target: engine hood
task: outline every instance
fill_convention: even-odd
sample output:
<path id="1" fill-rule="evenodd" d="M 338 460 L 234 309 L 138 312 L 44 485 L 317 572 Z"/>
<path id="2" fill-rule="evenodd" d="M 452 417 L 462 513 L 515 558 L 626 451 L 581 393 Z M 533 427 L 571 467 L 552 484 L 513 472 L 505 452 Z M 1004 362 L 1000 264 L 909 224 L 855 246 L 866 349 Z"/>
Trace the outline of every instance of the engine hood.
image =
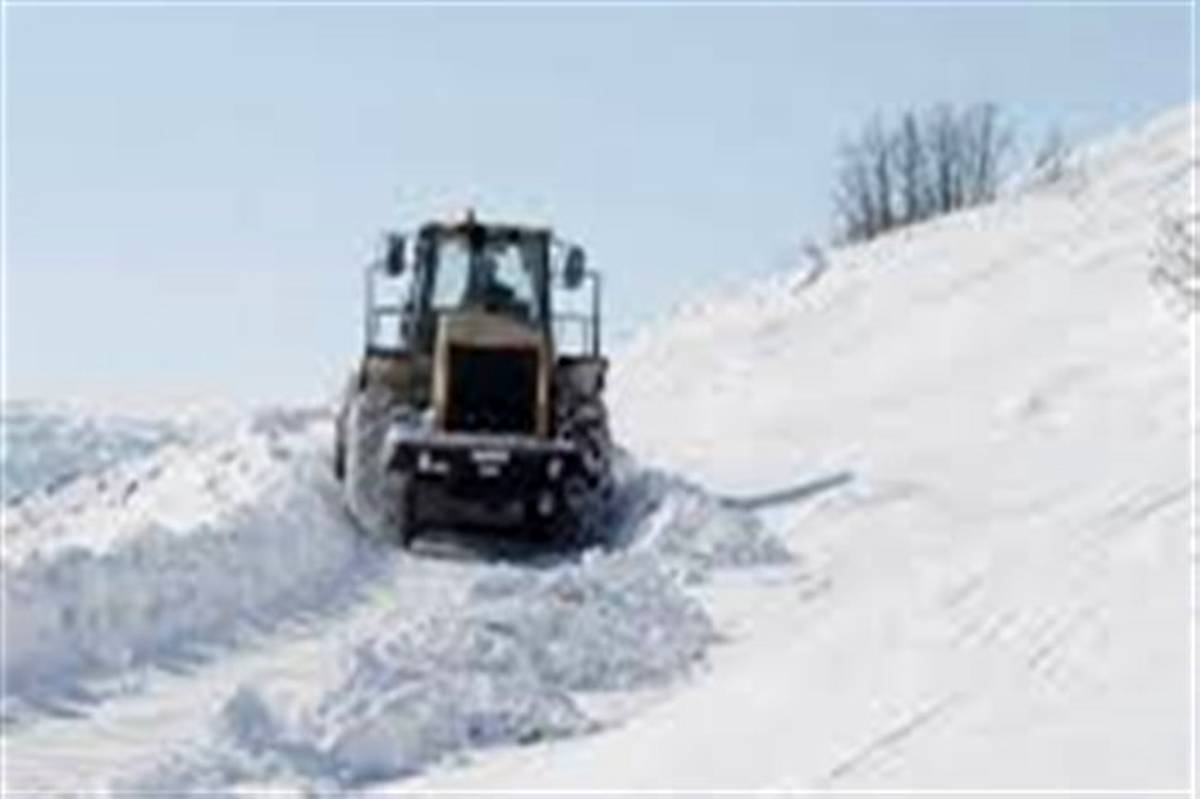
<path id="1" fill-rule="evenodd" d="M 550 428 L 550 366 L 549 345 L 541 330 L 510 316 L 471 310 L 443 314 L 438 321 L 434 350 L 433 403 L 435 426 L 442 430 L 459 430 L 483 433 L 523 433 L 546 437 Z"/>

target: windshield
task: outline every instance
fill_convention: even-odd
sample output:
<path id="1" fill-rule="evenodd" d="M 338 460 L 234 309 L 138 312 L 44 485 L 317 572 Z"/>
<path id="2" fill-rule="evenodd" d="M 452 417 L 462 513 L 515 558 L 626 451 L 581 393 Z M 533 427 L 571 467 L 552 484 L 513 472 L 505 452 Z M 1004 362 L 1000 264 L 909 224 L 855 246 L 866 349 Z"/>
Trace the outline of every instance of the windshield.
<path id="1" fill-rule="evenodd" d="M 516 240 L 485 241 L 473 251 L 464 236 L 442 238 L 437 249 L 437 260 L 431 301 L 435 310 L 448 310 L 473 307 L 535 321 L 539 318 L 535 273 L 536 255 L 534 241 L 524 245 Z"/>

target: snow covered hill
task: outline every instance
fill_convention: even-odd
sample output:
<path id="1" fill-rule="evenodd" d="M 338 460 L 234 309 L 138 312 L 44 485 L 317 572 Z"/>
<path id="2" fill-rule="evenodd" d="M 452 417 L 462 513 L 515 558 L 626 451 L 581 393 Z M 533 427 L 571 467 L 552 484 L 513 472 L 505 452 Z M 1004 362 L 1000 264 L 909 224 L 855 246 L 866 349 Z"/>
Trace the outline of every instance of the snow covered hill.
<path id="1" fill-rule="evenodd" d="M 757 505 L 797 555 L 829 580 L 823 594 L 775 585 L 717 593 L 709 602 L 737 640 L 695 686 L 616 732 L 531 755 L 524 753 L 422 783 L 435 787 L 781 788 L 1178 789 L 1187 786 L 1192 702 L 1189 523 L 1195 488 L 1190 471 L 1192 318 L 1186 321 L 1152 288 L 1150 254 L 1160 217 L 1191 208 L 1197 169 L 1190 106 L 1087 148 L 1057 184 L 1028 186 L 1001 201 L 832 253 L 829 269 L 813 285 L 806 274 L 783 275 L 744 292 L 695 303 L 640 337 L 618 361 L 613 393 L 621 438 L 643 457 Z M 839 489 L 807 497 L 806 485 L 847 475 Z"/>
<path id="2" fill-rule="evenodd" d="M 28 406 L 6 414 L 6 479 L 3 568 L 5 791 L 315 791 L 635 789 L 1173 789 L 1187 784 L 1191 703 L 1189 513 L 1192 507 L 1190 325 L 1151 286 L 1149 256 L 1159 217 L 1188 210 L 1196 173 L 1189 107 L 1087 149 L 1058 183 L 1031 182 L 999 202 L 834 253 L 824 274 L 789 274 L 685 308 L 617 355 L 612 395 L 620 439 L 629 447 L 606 547 L 520 559 L 495 546 L 433 546 L 416 556 L 362 537 L 342 512 L 330 470 L 330 419 L 326 408 L 275 408 L 198 427 L 179 418 L 150 421 Z"/>

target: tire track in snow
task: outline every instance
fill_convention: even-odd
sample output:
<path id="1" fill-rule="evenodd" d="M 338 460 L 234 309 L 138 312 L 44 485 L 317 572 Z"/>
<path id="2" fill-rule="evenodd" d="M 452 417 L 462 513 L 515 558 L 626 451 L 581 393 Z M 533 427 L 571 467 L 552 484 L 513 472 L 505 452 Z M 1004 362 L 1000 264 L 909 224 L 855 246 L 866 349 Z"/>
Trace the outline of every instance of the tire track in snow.
<path id="1" fill-rule="evenodd" d="M 823 788 L 831 788 L 835 782 L 851 776 L 860 776 L 871 769 L 883 758 L 893 754 L 908 741 L 933 724 L 958 702 L 958 695 L 952 694 L 942 697 L 917 710 L 900 722 L 888 728 L 834 766 L 817 785 Z"/>

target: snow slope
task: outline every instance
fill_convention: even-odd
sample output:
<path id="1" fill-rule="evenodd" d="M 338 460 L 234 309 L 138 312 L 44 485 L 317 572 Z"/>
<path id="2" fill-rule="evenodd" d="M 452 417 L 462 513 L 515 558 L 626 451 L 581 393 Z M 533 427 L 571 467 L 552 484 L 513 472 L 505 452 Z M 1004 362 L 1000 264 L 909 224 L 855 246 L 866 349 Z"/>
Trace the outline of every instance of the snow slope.
<path id="1" fill-rule="evenodd" d="M 639 455 L 758 506 L 793 549 L 829 581 L 819 600 L 789 585 L 736 585 L 714 591 L 708 603 L 737 641 L 717 654 L 710 672 L 685 692 L 615 731 L 585 741 L 497 757 L 469 770 L 444 773 L 418 783 L 432 788 L 883 789 L 1181 789 L 1188 784 L 1191 646 L 1189 516 L 1194 500 L 1189 342 L 1196 320 L 1180 318 L 1149 283 L 1150 252 L 1159 217 L 1191 208 L 1197 170 L 1190 106 L 1088 148 L 1063 181 L 1030 185 L 997 203 L 831 253 L 829 269 L 814 283 L 803 273 L 778 276 L 741 293 L 694 303 L 640 338 L 618 359 L 613 393 L 620 435 Z M 806 498 L 806 486 L 838 474 L 851 477 L 840 489 Z"/>
<path id="2" fill-rule="evenodd" d="M 151 457 L 129 461 L 77 480 L 49 494 L 34 496 L 10 509 L 6 517 L 4 571 L 6 700 L 29 699 L 53 692 L 80 673 L 112 671 L 150 660 L 183 645 L 235 636 L 243 619 L 261 620 L 327 601 L 353 572 L 364 570 L 362 546 L 339 514 L 331 493 L 311 474 L 324 463 L 315 453 L 324 441 L 312 432 L 309 415 L 263 415 L 230 435 L 213 441 L 164 446 Z"/>

